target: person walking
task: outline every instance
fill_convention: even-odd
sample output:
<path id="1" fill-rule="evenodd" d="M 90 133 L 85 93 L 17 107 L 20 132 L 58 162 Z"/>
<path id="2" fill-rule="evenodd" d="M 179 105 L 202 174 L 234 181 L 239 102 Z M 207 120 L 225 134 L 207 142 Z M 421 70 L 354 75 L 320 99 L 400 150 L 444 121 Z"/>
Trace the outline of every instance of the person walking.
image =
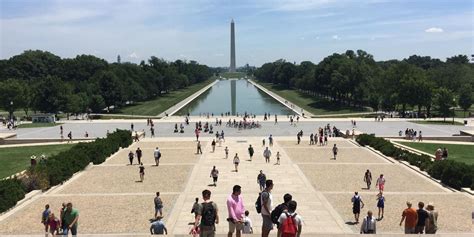
<path id="1" fill-rule="evenodd" d="M 68 202 L 66 206 L 66 209 L 63 215 L 64 215 L 64 224 L 66 228 L 63 232 L 64 237 L 65 236 L 69 236 L 68 235 L 70 231 L 73 237 L 77 235 L 78 223 L 79 215 L 79 211 L 73 207 L 72 203 Z"/>
<path id="2" fill-rule="evenodd" d="M 197 150 L 196 154 L 202 154 L 201 144 L 199 140 L 197 143 Z"/>
<path id="3" fill-rule="evenodd" d="M 373 217 L 372 211 L 369 210 L 367 213 L 367 217 L 364 218 L 360 229 L 360 234 L 376 234 L 376 219 L 374 218 Z"/>
<path id="4" fill-rule="evenodd" d="M 270 163 L 271 152 L 267 146 L 263 153 L 264 158 L 265 156 L 265 161 L 266 163 Z"/>
<path id="5" fill-rule="evenodd" d="M 227 146 L 226 146 L 224 150 L 225 152 L 225 159 L 228 159 L 229 150 Z"/>
<path id="6" fill-rule="evenodd" d="M 199 207 L 200 203 L 199 205 L 199 198 L 197 197 L 196 196 L 195 201 L 193 205 L 191 210 L 191 214 L 195 213 L 194 214 L 194 219 L 193 219 L 194 221 L 197 215 L 197 211 Z"/>
<path id="7" fill-rule="evenodd" d="M 49 204 L 46 204 L 45 207 L 44 211 L 42 213 L 41 218 L 41 222 L 44 226 L 45 233 L 48 233 L 48 219 L 51 212 Z"/>
<path id="8" fill-rule="evenodd" d="M 364 207 L 364 201 L 363 203 L 361 196 L 357 193 L 359 192 L 355 192 L 355 194 L 352 198 L 351 201 L 353 205 L 352 208 L 356 224 L 359 223 L 359 217 L 361 209 Z"/>
<path id="9" fill-rule="evenodd" d="M 273 228 L 273 223 L 271 219 L 272 203 L 272 197 L 271 192 L 273 188 L 273 181 L 269 179 L 265 181 L 265 188 L 261 193 L 261 200 L 260 198 L 261 203 L 262 227 L 262 237 L 268 237 L 270 232 Z"/>
<path id="10" fill-rule="evenodd" d="M 284 202 L 278 205 L 272 210 L 271 214 L 272 222 L 277 225 L 278 231 L 277 236 L 281 236 L 279 223 L 278 220 L 282 213 L 288 211 L 288 205 L 291 200 L 292 202 L 292 195 L 288 193 L 287 193 L 283 196 Z"/>
<path id="11" fill-rule="evenodd" d="M 378 187 L 379 191 L 384 191 L 384 186 L 386 181 L 383 174 L 380 174 L 380 175 L 376 182 L 376 186 Z"/>
<path id="12" fill-rule="evenodd" d="M 142 150 L 138 147 L 136 151 L 136 156 L 138 161 L 138 165 L 139 164 L 143 163 L 141 162 L 142 154 Z"/>
<path id="13" fill-rule="evenodd" d="M 214 138 L 211 144 L 212 148 L 212 152 L 214 153 L 215 151 L 216 143 Z"/>
<path id="14" fill-rule="evenodd" d="M 412 203 L 408 201 L 406 203 L 407 207 L 402 213 L 402 217 L 400 223 L 400 227 L 405 220 L 404 234 L 413 234 L 415 233 L 415 229 L 418 219 L 418 215 L 415 209 L 413 208 L 412 207 Z"/>
<path id="15" fill-rule="evenodd" d="M 415 234 L 423 234 L 426 224 L 427 219 L 428 221 L 428 213 L 424 208 L 424 204 L 423 202 L 419 202 L 418 205 L 418 210 L 416 211 L 418 216 L 417 225 L 416 223 L 415 230 Z"/>
<path id="16" fill-rule="evenodd" d="M 164 218 L 161 216 L 156 217 L 154 221 L 153 219 L 150 228 L 150 234 L 153 235 L 159 235 L 168 234 L 167 228 L 166 228 L 164 223 L 162 219 Z"/>
<path id="17" fill-rule="evenodd" d="M 163 203 L 161 198 L 160 197 L 160 192 L 156 192 L 156 197 L 154 198 L 155 212 L 154 218 L 163 217 L 162 211 L 163 207 Z M 159 216 L 157 215 L 158 213 L 160 214 Z"/>
<path id="18" fill-rule="evenodd" d="M 293 200 L 288 202 L 288 208 L 287 212 L 284 212 L 280 215 L 278 219 L 279 227 L 278 233 L 281 233 L 277 236 L 283 236 L 300 237 L 302 230 L 302 219 L 300 215 L 296 213 L 297 203 L 297 202 Z"/>
<path id="19" fill-rule="evenodd" d="M 140 163 L 139 169 L 140 181 L 141 182 L 145 181 L 144 180 L 145 170 L 145 166 L 144 168 L 143 163 Z"/>
<path id="20" fill-rule="evenodd" d="M 378 216 L 377 220 L 382 220 L 384 216 L 384 212 L 385 196 L 384 197 L 383 192 L 380 191 L 377 195 L 377 199 Z"/>
<path id="21" fill-rule="evenodd" d="M 315 134 L 311 133 L 310 138 L 310 145 L 314 145 L 314 135 Z"/>
<path id="22" fill-rule="evenodd" d="M 428 220 L 426 221 L 425 232 L 427 234 L 436 234 L 438 228 L 437 227 L 438 212 L 434 210 L 434 205 L 433 203 L 429 203 L 427 206 L 428 216 Z"/>
<path id="23" fill-rule="evenodd" d="M 130 165 L 133 165 L 134 155 L 133 151 L 130 151 L 128 155 L 128 157 Z"/>
<path id="24" fill-rule="evenodd" d="M 199 205 L 196 212 L 196 216 L 193 229 L 193 232 L 197 232 L 199 226 L 199 233 L 200 237 L 215 237 L 215 225 L 219 223 L 218 207 L 214 202 L 210 200 L 211 196 L 211 191 L 207 190 L 202 191 L 202 195 L 204 202 Z"/>
<path id="25" fill-rule="evenodd" d="M 276 155 L 276 159 L 277 159 L 276 165 L 280 165 L 280 156 L 281 156 L 279 152 L 279 150 Z"/>
<path id="26" fill-rule="evenodd" d="M 253 145 L 249 145 L 248 152 L 250 157 L 250 161 L 252 161 L 253 156 L 254 152 L 254 148 L 251 146 Z"/>
<path id="27" fill-rule="evenodd" d="M 156 149 L 154 151 L 154 155 L 156 166 L 159 166 L 159 164 L 161 156 L 161 152 L 159 148 L 157 146 Z"/>
<path id="28" fill-rule="evenodd" d="M 364 175 L 364 183 L 365 181 L 367 185 L 367 189 L 370 190 L 372 180 L 372 176 L 370 171 L 368 168 Z"/>
<path id="29" fill-rule="evenodd" d="M 297 144 L 299 145 L 301 141 L 301 136 L 299 132 L 297 135 Z"/>
<path id="30" fill-rule="evenodd" d="M 268 139 L 269 139 L 269 146 L 272 147 L 273 145 L 273 138 L 271 134 L 270 135 Z"/>
<path id="31" fill-rule="evenodd" d="M 238 172 L 238 166 L 240 162 L 240 160 L 238 156 L 238 153 L 236 153 L 234 157 L 233 162 L 235 166 L 235 172 Z"/>
<path id="32" fill-rule="evenodd" d="M 50 229 L 46 232 L 49 233 L 54 237 L 57 236 L 59 236 L 60 225 L 60 221 L 55 215 L 52 211 L 49 215 L 47 222 L 48 228 Z"/>
<path id="33" fill-rule="evenodd" d="M 216 184 L 218 180 L 219 171 L 216 168 L 216 166 L 213 166 L 213 168 L 210 173 L 210 177 L 214 178 L 213 179 L 213 184 L 216 188 Z"/>
<path id="34" fill-rule="evenodd" d="M 131 131 L 134 131 L 134 125 L 135 124 L 131 123 Z"/>
<path id="35" fill-rule="evenodd" d="M 195 130 L 196 141 L 199 141 L 199 130 L 197 127 Z"/>
<path id="36" fill-rule="evenodd" d="M 228 218 L 227 218 L 229 225 L 228 237 L 232 237 L 234 232 L 236 232 L 236 236 L 239 237 L 241 236 L 241 232 L 243 229 L 243 225 L 244 221 L 243 219 L 245 210 L 242 197 L 240 194 L 241 194 L 241 186 L 237 185 L 234 185 L 233 188 L 232 194 L 229 195 L 227 199 Z"/>
<path id="37" fill-rule="evenodd" d="M 259 184 L 260 190 L 261 191 L 263 191 L 265 188 L 266 179 L 266 175 L 264 174 L 262 170 L 260 170 L 260 172 L 257 177 L 257 183 Z"/>
<path id="38" fill-rule="evenodd" d="M 335 161 L 337 156 L 338 150 L 338 149 L 335 143 L 332 149 L 334 159 Z"/>

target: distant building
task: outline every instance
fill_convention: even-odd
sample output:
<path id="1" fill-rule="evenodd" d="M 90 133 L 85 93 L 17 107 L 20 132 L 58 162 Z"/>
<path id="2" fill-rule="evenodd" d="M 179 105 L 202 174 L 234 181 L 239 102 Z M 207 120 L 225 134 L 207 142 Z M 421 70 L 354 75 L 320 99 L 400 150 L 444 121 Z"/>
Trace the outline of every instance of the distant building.
<path id="1" fill-rule="evenodd" d="M 235 47 L 235 35 L 234 22 L 232 18 L 231 25 L 231 46 L 230 59 L 230 63 L 229 72 L 235 72 L 236 70 L 236 64 Z"/>

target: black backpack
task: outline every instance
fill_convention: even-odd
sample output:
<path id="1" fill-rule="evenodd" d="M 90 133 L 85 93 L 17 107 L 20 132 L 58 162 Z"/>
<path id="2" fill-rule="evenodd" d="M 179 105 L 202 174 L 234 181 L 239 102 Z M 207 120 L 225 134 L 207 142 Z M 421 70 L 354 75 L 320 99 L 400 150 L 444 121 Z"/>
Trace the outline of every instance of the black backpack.
<path id="1" fill-rule="evenodd" d="M 214 207 L 212 202 L 208 202 L 210 203 L 202 203 L 202 210 L 201 217 L 202 215 L 201 221 L 201 225 L 206 226 L 214 226 L 216 218 L 216 211 Z"/>
<path id="2" fill-rule="evenodd" d="M 279 218 L 285 209 L 287 209 L 287 205 L 284 203 L 283 203 L 279 205 L 271 212 L 271 219 L 274 224 L 279 224 L 278 221 Z"/>
<path id="3" fill-rule="evenodd" d="M 261 193 L 263 192 L 259 193 L 258 197 L 255 203 L 255 207 L 258 214 L 262 213 L 261 212 L 262 207 L 261 202 Z"/>

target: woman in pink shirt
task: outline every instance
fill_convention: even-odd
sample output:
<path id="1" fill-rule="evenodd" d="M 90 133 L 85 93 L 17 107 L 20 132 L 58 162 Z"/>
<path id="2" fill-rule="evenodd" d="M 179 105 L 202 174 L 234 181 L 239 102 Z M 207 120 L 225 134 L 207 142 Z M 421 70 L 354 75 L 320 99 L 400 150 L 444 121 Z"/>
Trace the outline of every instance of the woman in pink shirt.
<path id="1" fill-rule="evenodd" d="M 49 225 L 49 231 L 52 235 L 53 236 L 59 235 L 59 231 L 60 223 L 59 219 L 55 217 L 54 213 L 50 213 L 47 222 L 48 227 Z"/>

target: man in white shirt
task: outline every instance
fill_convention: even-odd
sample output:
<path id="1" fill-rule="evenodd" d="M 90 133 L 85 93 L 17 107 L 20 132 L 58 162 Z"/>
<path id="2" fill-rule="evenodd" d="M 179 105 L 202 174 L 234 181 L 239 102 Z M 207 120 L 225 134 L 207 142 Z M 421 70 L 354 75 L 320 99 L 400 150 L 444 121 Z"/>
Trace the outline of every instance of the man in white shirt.
<path id="1" fill-rule="evenodd" d="M 372 211 L 369 210 L 367 214 L 367 217 L 364 218 L 361 226 L 360 233 L 361 234 L 376 234 L 376 220 L 372 215 Z"/>
<path id="2" fill-rule="evenodd" d="M 273 223 L 271 219 L 272 205 L 272 198 L 271 191 L 273 188 L 273 181 L 269 179 L 267 180 L 266 181 L 266 186 L 264 190 L 261 194 L 261 213 L 263 222 L 262 225 L 262 237 L 268 237 L 268 236 L 270 232 L 273 228 Z"/>
<path id="3" fill-rule="evenodd" d="M 154 151 L 154 155 L 156 166 L 159 166 L 159 161 L 161 157 L 161 153 L 158 147 L 156 147 L 156 149 Z"/>
<path id="4" fill-rule="evenodd" d="M 292 201 L 294 200 L 288 202 L 288 211 L 284 211 L 280 216 L 278 220 L 279 225 L 278 236 L 279 237 L 284 233 L 290 230 L 284 230 L 285 227 L 284 222 L 289 218 L 293 218 L 294 224 L 295 224 L 297 228 L 296 233 L 296 237 L 300 237 L 302 230 L 302 217 L 295 212 L 296 210 L 297 205 L 296 201 Z"/>

